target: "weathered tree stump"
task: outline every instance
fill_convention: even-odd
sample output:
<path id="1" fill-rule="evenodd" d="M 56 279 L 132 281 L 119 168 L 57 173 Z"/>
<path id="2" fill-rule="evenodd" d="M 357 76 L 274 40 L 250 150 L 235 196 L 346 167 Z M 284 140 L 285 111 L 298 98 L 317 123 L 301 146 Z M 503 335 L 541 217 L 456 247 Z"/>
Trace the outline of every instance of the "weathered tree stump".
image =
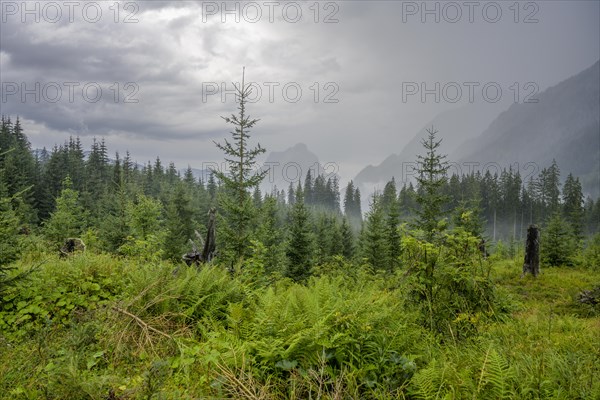
<path id="1" fill-rule="evenodd" d="M 205 262 L 209 262 L 215 257 L 216 251 L 216 233 L 215 229 L 216 219 L 216 208 L 211 208 L 209 212 L 209 220 L 207 228 L 207 234 L 202 254 L 202 258 Z"/>
<path id="2" fill-rule="evenodd" d="M 540 271 L 539 263 L 540 261 L 539 246 L 540 248 L 540 231 L 537 225 L 530 225 L 528 228 L 525 249 L 525 254 L 523 268 L 523 277 L 526 273 L 530 273 L 536 278 Z"/>
<path id="3" fill-rule="evenodd" d="M 76 252 L 84 252 L 86 248 L 85 244 L 81 239 L 77 238 L 67 238 L 62 246 L 59 250 L 59 255 L 61 258 L 66 257 L 75 253 Z"/>
<path id="4" fill-rule="evenodd" d="M 192 245 L 192 251 L 183 255 L 182 258 L 185 263 L 189 266 L 194 265 L 198 266 L 202 263 L 210 262 L 216 255 L 216 233 L 215 229 L 216 219 L 216 208 L 211 208 L 209 212 L 209 220 L 207 230 L 206 240 L 203 240 L 202 236 L 196 231 L 195 233 L 203 248 L 202 252 L 199 251 L 198 246 L 191 238 L 189 241 Z"/>

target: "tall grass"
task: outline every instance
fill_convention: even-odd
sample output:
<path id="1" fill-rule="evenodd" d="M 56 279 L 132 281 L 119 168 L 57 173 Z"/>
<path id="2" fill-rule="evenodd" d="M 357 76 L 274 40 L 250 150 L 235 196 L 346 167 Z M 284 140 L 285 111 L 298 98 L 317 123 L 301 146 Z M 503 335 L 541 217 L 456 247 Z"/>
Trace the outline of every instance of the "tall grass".
<path id="1" fill-rule="evenodd" d="M 584 313 L 576 300 L 577 293 L 600 281 L 600 273 L 576 268 L 545 269 L 539 279 L 521 278 L 518 261 L 495 260 L 490 273 L 505 317 L 470 319 L 475 329 L 463 338 L 434 332 L 422 324 L 425 311 L 415 303 L 413 281 L 400 272 L 397 276 L 374 274 L 356 267 L 350 275 L 330 266 L 320 269 L 321 276 L 311 278 L 305 286 L 282 279 L 251 279 L 243 272 L 233 275 L 217 265 L 198 269 L 90 253 L 63 260 L 37 253 L 17 264 L 16 274 L 42 259 L 47 261 L 25 281 L 4 294 L 0 308 L 0 399 L 163 399 L 208 398 L 257 399 L 371 399 L 405 398 L 510 399 L 589 399 L 600 397 L 600 318 Z"/>

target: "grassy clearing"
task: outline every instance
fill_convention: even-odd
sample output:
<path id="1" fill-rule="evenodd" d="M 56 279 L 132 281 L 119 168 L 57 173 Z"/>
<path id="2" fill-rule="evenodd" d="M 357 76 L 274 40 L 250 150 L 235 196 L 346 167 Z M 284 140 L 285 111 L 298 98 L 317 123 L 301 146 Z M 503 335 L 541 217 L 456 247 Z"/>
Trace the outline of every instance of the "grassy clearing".
<path id="1" fill-rule="evenodd" d="M 0 399 L 198 399 L 203 398 L 290 399 L 403 398 L 428 399 L 442 398 L 509 399 L 589 399 L 600 398 L 600 317 L 576 302 L 577 293 L 600 283 L 600 272 L 574 268 L 546 268 L 537 280 L 521 276 L 519 261 L 503 260 L 493 262 L 492 274 L 504 312 L 488 318 L 470 317 L 476 333 L 462 339 L 432 333 L 419 323 L 421 310 L 407 297 L 409 281 L 401 273 L 396 276 L 375 275 L 358 269 L 349 277 L 338 272 L 313 278 L 304 286 L 280 279 L 268 285 L 243 274 L 233 277 L 218 266 L 197 270 L 164 263 L 146 263 L 139 260 L 87 253 L 67 260 L 49 259 L 25 281 L 4 294 L 0 316 Z M 26 270 L 45 257 L 43 253 L 22 260 L 17 270 Z"/>

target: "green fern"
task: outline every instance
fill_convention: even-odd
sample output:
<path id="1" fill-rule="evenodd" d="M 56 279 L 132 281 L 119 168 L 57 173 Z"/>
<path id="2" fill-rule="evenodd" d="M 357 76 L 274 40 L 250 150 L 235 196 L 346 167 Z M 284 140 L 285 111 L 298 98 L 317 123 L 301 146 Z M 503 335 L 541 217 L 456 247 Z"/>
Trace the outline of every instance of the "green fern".
<path id="1" fill-rule="evenodd" d="M 514 394 L 512 390 L 510 381 L 514 376 L 513 371 L 504 357 L 499 354 L 491 345 L 486 352 L 479 375 L 478 383 L 476 391 L 473 395 L 473 399 L 498 399 L 513 398 Z"/>
<path id="2" fill-rule="evenodd" d="M 446 374 L 448 369 L 448 363 L 440 366 L 436 360 L 433 360 L 427 367 L 419 371 L 413 377 L 411 381 L 412 388 L 413 393 L 416 398 L 426 400 L 441 399 L 445 398 L 445 391 L 447 388 Z"/>

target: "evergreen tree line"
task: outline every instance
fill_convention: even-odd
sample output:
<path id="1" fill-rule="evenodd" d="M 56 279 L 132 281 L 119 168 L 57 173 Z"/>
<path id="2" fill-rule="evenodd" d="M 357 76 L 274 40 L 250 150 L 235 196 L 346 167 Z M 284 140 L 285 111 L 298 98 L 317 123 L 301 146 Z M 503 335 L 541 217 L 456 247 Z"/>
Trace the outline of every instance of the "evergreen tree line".
<path id="1" fill-rule="evenodd" d="M 209 208 L 217 207 L 221 218 L 217 226 L 219 256 L 233 264 L 262 251 L 266 270 L 301 279 L 310 275 L 311 268 L 342 257 L 349 260 L 358 260 L 374 267 L 391 271 L 398 267 L 403 222 L 409 226 L 417 220 L 438 222 L 440 216 L 449 215 L 448 224 L 465 226 L 474 236 L 489 235 L 495 239 L 521 236 L 529 223 L 561 227 L 575 241 L 597 231 L 600 218 L 600 201 L 584 200 L 579 179 L 569 175 L 561 189 L 559 168 L 555 163 L 527 182 L 523 183 L 518 171 L 504 170 L 500 175 L 480 172 L 440 179 L 433 191 L 441 196 L 435 199 L 435 207 L 430 209 L 418 199 L 426 197 L 426 185 L 407 183 L 398 190 L 394 179 L 387 183 L 381 193 L 375 193 L 370 200 L 370 208 L 363 218 L 360 191 L 351 181 L 346 185 L 342 201 L 337 177 L 313 176 L 310 170 L 301 184 L 265 195 L 258 190 L 259 178 L 252 180 L 252 163 L 237 171 L 238 175 L 211 174 L 206 182 L 195 179 L 191 167 L 181 175 L 172 162 L 166 168 L 159 158 L 142 166 L 133 162 L 128 152 L 122 158 L 118 153 L 110 161 L 104 140 L 94 141 L 87 155 L 78 137 L 50 150 L 33 151 L 19 121 L 2 118 L 0 134 L 0 190 L 3 218 L 10 221 L 15 234 L 39 229 L 57 247 L 67 237 L 85 237 L 102 250 L 122 254 L 136 254 L 178 260 L 190 248 L 189 239 L 195 237 L 194 230 L 204 234 Z M 248 184 L 239 192 L 240 183 L 249 179 Z M 251 127 L 250 120 L 246 120 L 245 129 Z M 436 227 L 430 226 L 424 230 L 430 232 Z"/>
<path id="2" fill-rule="evenodd" d="M 560 169 L 555 161 L 548 167 L 543 169 L 537 176 L 532 176 L 524 183 L 519 172 L 511 168 L 503 169 L 500 174 L 487 171 L 483 174 L 479 171 L 461 175 L 454 174 L 440 184 L 440 192 L 446 195 L 442 210 L 454 210 L 461 207 L 471 208 L 476 211 L 482 222 L 485 235 L 494 241 L 501 239 L 506 240 L 523 240 L 528 225 L 533 224 L 544 226 L 558 213 L 569 225 L 574 235 L 579 239 L 598 232 L 600 220 L 600 202 L 589 197 L 585 198 L 579 178 L 569 174 L 561 188 Z M 397 194 L 402 221 L 410 221 L 419 210 L 417 199 L 420 191 L 411 183 L 403 185 Z M 385 209 L 396 196 L 396 182 L 392 179 L 383 190 L 383 201 Z"/>
<path id="3" fill-rule="evenodd" d="M 190 250 L 189 240 L 196 238 L 195 230 L 204 236 L 209 208 L 217 206 L 221 218 L 216 227 L 221 259 L 235 260 L 251 254 L 252 249 L 247 244 L 257 242 L 265 249 L 266 269 L 284 273 L 296 253 L 311 263 L 320 262 L 335 255 L 350 257 L 354 255 L 355 233 L 340 211 L 338 179 L 307 175 L 304 181 L 308 191 L 300 184 L 288 192 L 275 190 L 267 194 L 260 193 L 256 180 L 236 196 L 236 179 L 216 171 L 204 182 L 195 178 L 190 166 L 182 175 L 172 162 L 165 168 L 160 158 L 141 166 L 132 161 L 129 151 L 122 158 L 118 152 L 111 161 L 104 140 L 93 142 L 89 151 L 85 151 L 79 138 L 71 138 L 63 144 L 54 146 L 51 150 L 32 151 L 30 143 L 18 120 L 14 123 L 8 118 L 1 119 L 0 150 L 0 193 L 2 200 L 2 221 L 9 225 L 1 233 L 6 237 L 1 250 L 12 253 L 9 262 L 18 257 L 16 237 L 21 233 L 39 233 L 58 249 L 66 238 L 81 237 L 101 250 L 119 254 L 165 258 L 180 261 L 182 254 Z M 360 193 L 356 190 L 358 210 L 352 216 L 360 223 Z M 237 230 L 232 228 L 231 220 L 241 215 Z M 250 221 L 252 229 L 242 230 L 240 223 Z M 325 239 L 316 243 L 318 235 Z"/>

